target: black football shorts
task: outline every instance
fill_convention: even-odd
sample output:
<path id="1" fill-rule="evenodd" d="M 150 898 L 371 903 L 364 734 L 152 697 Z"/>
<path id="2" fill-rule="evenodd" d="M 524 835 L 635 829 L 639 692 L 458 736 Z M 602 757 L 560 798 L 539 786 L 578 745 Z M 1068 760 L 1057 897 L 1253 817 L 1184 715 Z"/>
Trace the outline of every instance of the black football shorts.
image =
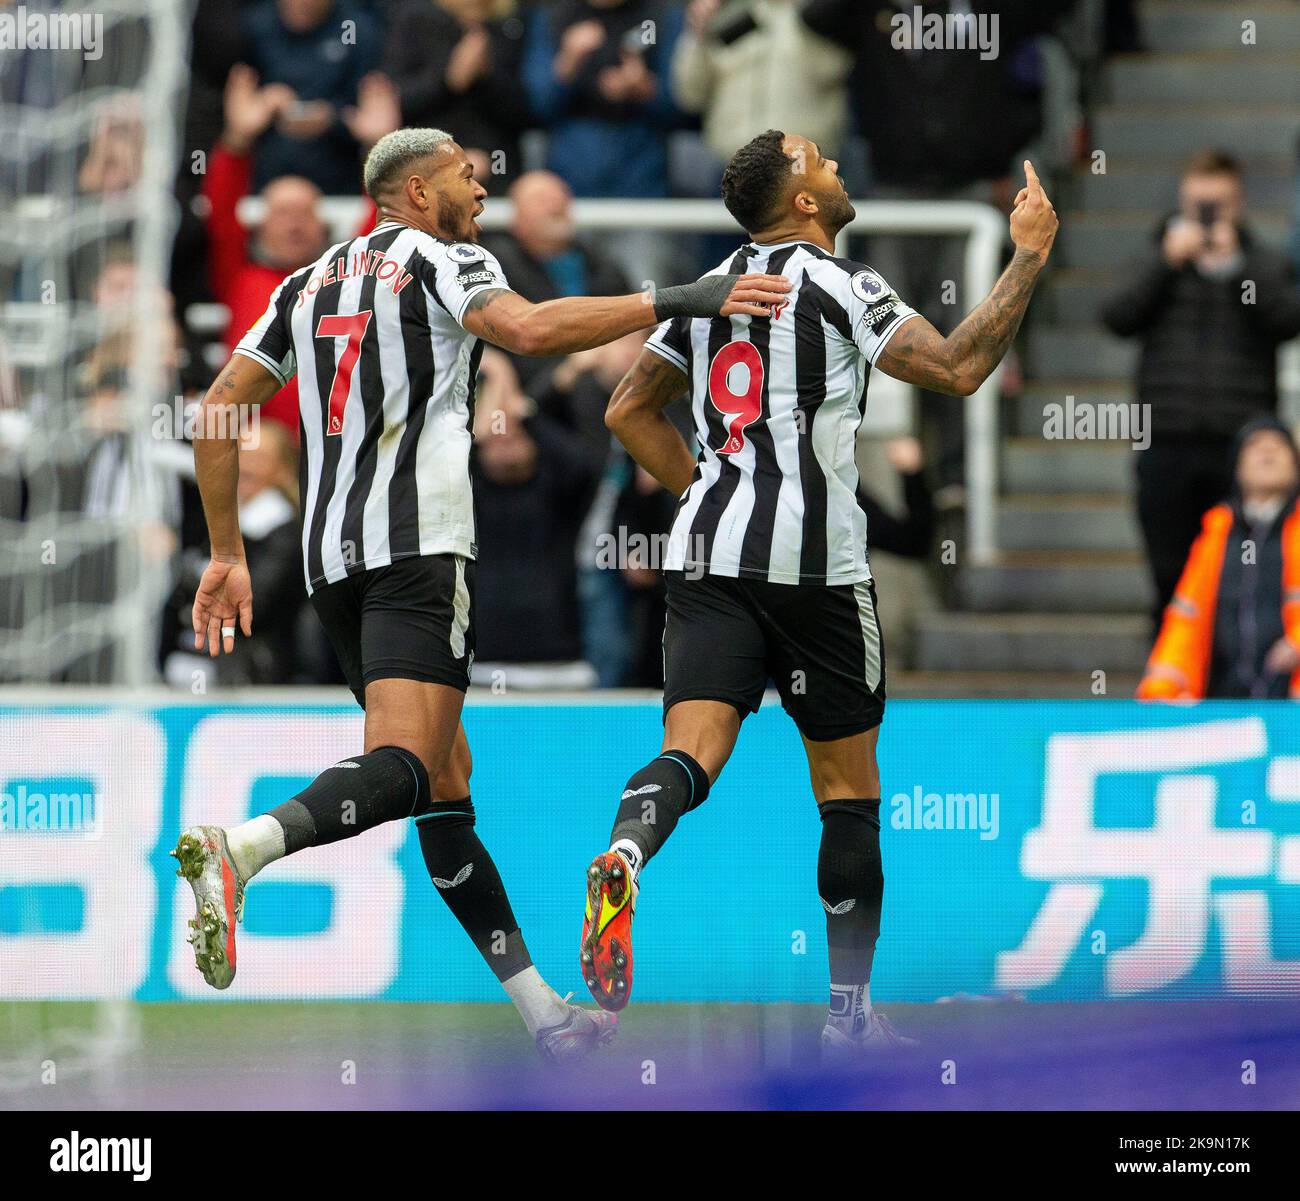
<path id="1" fill-rule="evenodd" d="M 886 696 L 884 655 L 873 581 L 849 585 L 789 585 L 749 579 L 668 571 L 664 658 L 665 678 L 664 711 L 684 700 L 714 700 L 732 704 L 743 718 L 759 707 L 769 679 L 775 684 L 783 705 L 803 735 L 811 741 L 831 741 L 873 729 L 882 722 Z"/>
<path id="2" fill-rule="evenodd" d="M 439 554 L 402 558 L 389 565 L 366 570 L 316 589 L 310 599 L 336 652 L 349 687 L 364 708 L 364 687 L 373 681 L 395 678 L 443 684 L 466 691 L 474 648 L 473 597 L 475 564 L 459 555 Z"/>

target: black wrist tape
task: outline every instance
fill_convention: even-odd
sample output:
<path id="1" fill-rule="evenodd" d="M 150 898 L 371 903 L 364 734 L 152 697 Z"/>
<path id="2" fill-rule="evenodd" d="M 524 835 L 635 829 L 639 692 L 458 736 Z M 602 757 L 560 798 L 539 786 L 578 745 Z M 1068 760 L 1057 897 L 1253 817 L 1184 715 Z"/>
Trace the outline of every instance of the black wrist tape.
<path id="1" fill-rule="evenodd" d="M 680 316 L 699 318 L 716 317 L 740 276 L 734 274 L 706 276 L 693 283 L 658 289 L 654 295 L 654 309 L 657 320 L 661 321 Z"/>

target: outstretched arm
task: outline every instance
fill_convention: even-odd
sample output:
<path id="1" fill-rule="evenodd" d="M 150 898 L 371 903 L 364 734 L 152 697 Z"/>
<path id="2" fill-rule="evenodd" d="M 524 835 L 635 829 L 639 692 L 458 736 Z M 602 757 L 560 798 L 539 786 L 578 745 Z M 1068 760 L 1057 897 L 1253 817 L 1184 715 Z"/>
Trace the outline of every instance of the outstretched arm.
<path id="1" fill-rule="evenodd" d="M 1015 339 L 1043 263 L 1029 251 L 1017 250 L 1010 264 L 989 296 L 974 309 L 946 339 L 929 321 L 919 315 L 906 321 L 895 333 L 876 362 L 876 367 L 893 377 L 935 392 L 960 396 L 972 395 L 994 371 Z"/>
<path id="2" fill-rule="evenodd" d="M 684 373 L 655 352 L 643 349 L 637 361 L 615 390 L 606 412 L 605 423 L 637 462 L 675 496 L 681 496 L 690 485 L 695 469 L 695 460 L 680 433 L 664 414 L 663 408 L 687 391 L 688 379 Z"/>
<path id="3" fill-rule="evenodd" d="M 973 395 L 998 366 L 1017 335 L 1030 298 L 1050 252 L 1058 227 L 1057 217 L 1030 162 L 1025 162 L 1027 185 L 1019 193 L 1011 219 L 1011 234 L 1017 248 L 1012 260 L 987 298 L 946 338 L 924 317 L 911 317 L 894 333 L 875 365 L 890 376 L 937 392 L 963 396 Z"/>
<path id="4" fill-rule="evenodd" d="M 752 274 L 739 276 L 707 276 L 694 283 L 659 290 L 657 294 L 642 293 L 613 297 L 570 297 L 534 304 L 506 288 L 486 288 L 471 296 L 461 320 L 467 331 L 513 353 L 535 356 L 552 356 L 577 352 L 605 344 L 678 315 L 697 317 L 744 315 L 768 317 L 769 306 L 780 303 L 791 284 L 782 276 Z"/>
<path id="5" fill-rule="evenodd" d="M 273 397 L 282 385 L 270 371 L 245 355 L 233 354 L 202 401 L 194 432 L 195 468 L 210 539 L 211 559 L 198 587 L 192 614 L 196 650 L 207 644 L 210 655 L 215 656 L 223 645 L 227 653 L 233 652 L 234 636 L 221 634 L 225 628 L 233 631 L 236 615 L 245 636 L 251 635 L 252 597 L 238 515 L 239 435 L 243 413 Z"/>

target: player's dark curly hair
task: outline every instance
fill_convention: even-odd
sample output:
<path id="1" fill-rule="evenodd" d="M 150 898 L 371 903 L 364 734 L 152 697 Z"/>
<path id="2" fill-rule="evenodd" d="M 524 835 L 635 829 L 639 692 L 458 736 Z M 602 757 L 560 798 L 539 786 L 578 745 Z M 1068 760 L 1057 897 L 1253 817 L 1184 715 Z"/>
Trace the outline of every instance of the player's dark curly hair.
<path id="1" fill-rule="evenodd" d="M 791 178 L 791 161 L 783 151 L 785 132 L 773 129 L 760 134 L 736 151 L 724 170 L 721 188 L 725 206 L 746 232 L 753 233 L 764 229 L 775 219 Z"/>

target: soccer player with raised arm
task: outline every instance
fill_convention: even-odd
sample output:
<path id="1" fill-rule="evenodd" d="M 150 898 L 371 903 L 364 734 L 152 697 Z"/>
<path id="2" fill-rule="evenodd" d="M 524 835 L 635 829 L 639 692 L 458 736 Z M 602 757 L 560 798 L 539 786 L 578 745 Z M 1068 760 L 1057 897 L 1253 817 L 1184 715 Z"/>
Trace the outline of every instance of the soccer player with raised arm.
<path id="1" fill-rule="evenodd" d="M 496 259 L 477 243 L 485 193 L 461 147 L 442 130 L 404 128 L 377 141 L 366 160 L 363 182 L 381 217 L 372 233 L 338 244 L 282 282 L 205 397 L 205 410 L 261 404 L 296 374 L 299 382 L 305 587 L 366 717 L 362 752 L 327 769 L 293 799 L 236 827 L 197 826 L 182 833 L 175 852 L 198 906 L 190 937 L 203 978 L 216 989 L 229 987 L 236 970 L 235 930 L 248 880 L 277 858 L 358 834 L 385 821 L 413 818 L 432 881 L 511 999 L 545 1058 L 582 1054 L 614 1034 L 607 1016 L 564 1003 L 534 968 L 496 867 L 474 830 L 469 748 L 459 722 L 473 654 L 475 529 L 469 466 L 476 372 L 484 339 L 516 354 L 559 355 L 601 345 L 672 316 L 758 315 L 781 300 L 787 282 L 762 276 L 723 277 L 642 295 L 560 299 L 535 306 L 511 290 Z M 194 641 L 214 655 L 233 652 L 236 630 L 251 634 L 254 596 L 239 526 L 237 424 L 200 416 L 194 454 L 212 550 L 193 605 Z"/>
<path id="2" fill-rule="evenodd" d="M 641 872 L 686 813 L 703 803 L 732 752 L 743 718 L 757 709 L 770 678 L 802 737 L 822 826 L 816 883 L 827 920 L 831 1005 L 821 1041 L 826 1054 L 850 1056 L 903 1041 L 871 1006 L 869 986 L 883 897 L 876 742 L 885 704 L 885 668 L 854 454 L 872 368 L 934 391 L 969 396 L 990 376 L 1013 342 L 1056 235 L 1057 218 L 1030 162 L 1010 220 L 1015 256 L 991 293 L 947 338 L 905 304 L 876 271 L 834 255 L 835 237 L 856 215 L 835 164 L 803 137 L 770 130 L 739 149 L 723 173 L 722 199 L 750 238 L 717 272 L 760 271 L 788 276 L 792 290 L 770 314 L 670 319 L 661 324 L 610 401 L 606 422 L 637 462 L 680 498 L 666 554 L 664 735 L 661 753 L 627 781 L 607 850 L 589 866 L 580 958 L 586 984 L 601 1007 L 617 1012 L 630 997 L 633 965 L 631 931 Z M 689 395 L 700 453 L 695 457 L 662 410 L 681 395 Z"/>

